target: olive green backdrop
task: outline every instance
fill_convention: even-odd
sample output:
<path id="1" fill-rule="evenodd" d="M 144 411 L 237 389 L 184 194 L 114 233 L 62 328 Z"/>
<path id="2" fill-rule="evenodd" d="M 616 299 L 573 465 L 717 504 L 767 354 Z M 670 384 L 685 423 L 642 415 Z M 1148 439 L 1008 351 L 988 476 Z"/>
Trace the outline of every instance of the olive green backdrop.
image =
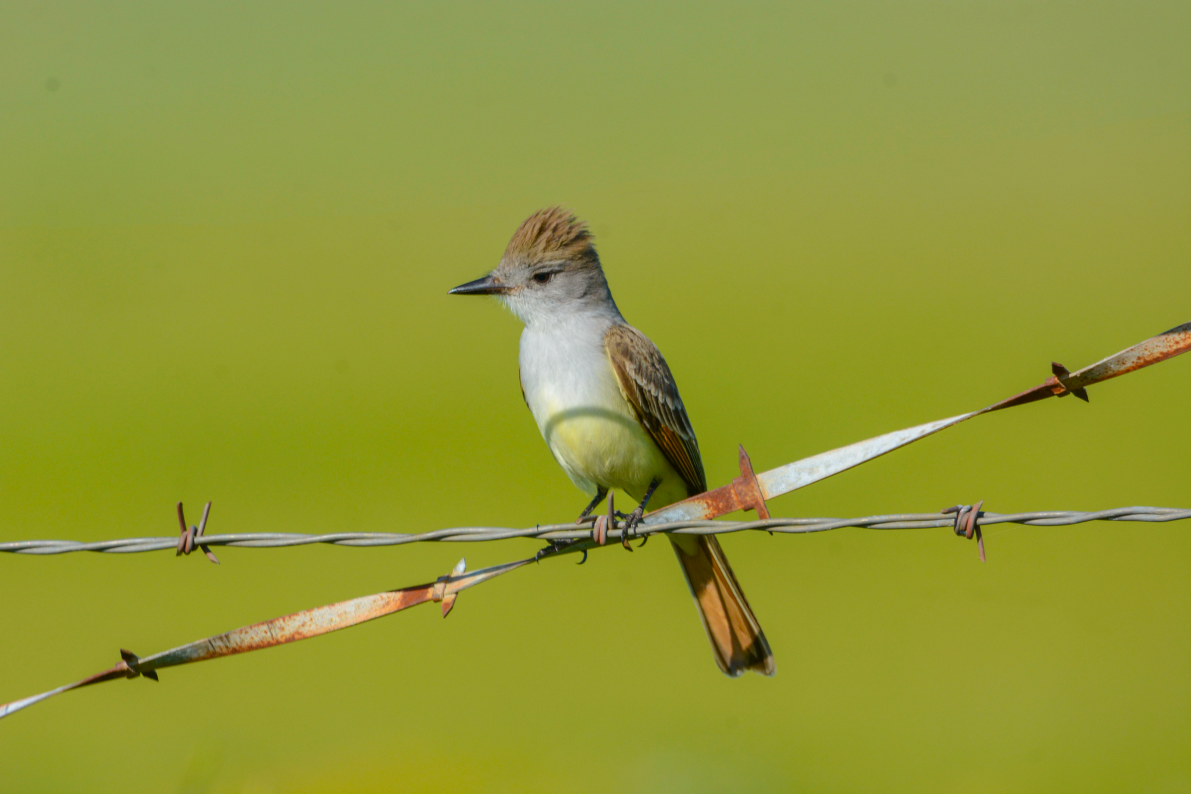
<path id="1" fill-rule="evenodd" d="M 551 460 L 517 391 L 517 322 L 491 301 L 446 296 L 446 290 L 493 267 L 517 224 L 538 207 L 564 202 L 590 221 L 620 308 L 663 349 L 682 387 L 713 485 L 733 477 L 738 442 L 761 470 L 866 437 L 980 407 L 1044 380 L 1054 358 L 1075 369 L 1191 318 L 1191 7 L 1184 3 L 790 4 L 74 4 L 0 3 L 0 538 L 103 538 L 176 533 L 172 503 L 214 501 L 211 531 L 419 531 L 474 523 L 520 526 L 572 518 L 585 501 Z M 1185 790 L 1191 787 L 1191 523 L 989 529 L 987 564 L 948 531 L 839 531 L 806 537 L 736 534 L 723 542 L 776 653 L 777 677 L 730 680 L 718 673 L 667 544 L 526 569 L 463 595 L 448 622 L 429 606 L 309 642 L 75 692 L 0 722 L 0 789 L 791 790 Z M 219 550 L 222 566 L 171 555 L 0 557 L 0 702 L 42 691 L 112 665 L 121 646 L 146 654 L 293 610 L 436 578 L 465 554 L 472 569 L 532 553 L 534 542 L 373 549 Z M 1191 357 L 1091 389 L 1092 402 L 1050 401 L 977 420 L 771 504 L 777 515 L 846 516 L 935 509 L 983 498 L 989 511 L 1191 505 Z"/>

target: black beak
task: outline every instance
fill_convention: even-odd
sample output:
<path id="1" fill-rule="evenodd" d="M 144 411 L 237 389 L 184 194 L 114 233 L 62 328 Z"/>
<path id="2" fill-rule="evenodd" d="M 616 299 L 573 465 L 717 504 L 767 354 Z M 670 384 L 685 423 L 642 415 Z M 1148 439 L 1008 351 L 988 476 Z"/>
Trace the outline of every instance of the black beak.
<path id="1" fill-rule="evenodd" d="M 497 281 L 489 274 L 479 279 L 460 285 L 449 291 L 449 294 L 474 295 L 486 295 L 501 294 L 507 292 L 509 288 Z"/>

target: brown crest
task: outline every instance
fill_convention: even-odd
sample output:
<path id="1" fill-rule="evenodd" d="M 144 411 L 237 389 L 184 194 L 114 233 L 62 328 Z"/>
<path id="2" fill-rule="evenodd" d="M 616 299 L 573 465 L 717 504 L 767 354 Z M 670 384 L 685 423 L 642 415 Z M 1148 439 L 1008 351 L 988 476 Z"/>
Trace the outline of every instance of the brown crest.
<path id="1" fill-rule="evenodd" d="M 598 261 L 593 242 L 594 238 L 584 223 L 564 208 L 556 206 L 540 210 L 524 221 L 517 230 L 506 249 L 505 257 L 517 257 L 533 262 L 556 260 L 578 260 L 585 259 Z"/>

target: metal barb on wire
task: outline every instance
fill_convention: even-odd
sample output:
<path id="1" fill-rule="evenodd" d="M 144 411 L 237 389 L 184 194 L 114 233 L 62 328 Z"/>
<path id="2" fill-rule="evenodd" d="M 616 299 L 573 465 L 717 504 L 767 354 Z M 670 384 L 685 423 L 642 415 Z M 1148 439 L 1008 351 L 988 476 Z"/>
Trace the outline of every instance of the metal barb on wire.
<path id="1" fill-rule="evenodd" d="M 1065 396 L 1070 393 L 1086 403 L 1091 401 L 1085 388 L 1069 386 L 1069 382 L 1065 380 L 1069 378 L 1071 374 L 1063 365 L 1057 362 L 1052 362 L 1052 373 L 1060 385 L 1064 388 L 1056 394 L 1060 398 Z"/>
<path id="2" fill-rule="evenodd" d="M 219 564 L 220 562 L 210 549 L 207 543 L 203 543 L 203 536 L 212 504 L 210 500 L 205 505 L 199 525 L 187 527 L 183 509 L 183 504 L 180 500 L 177 504 L 177 514 L 181 529 L 181 534 L 177 543 L 176 556 L 189 555 L 197 544 L 212 563 Z"/>
<path id="3" fill-rule="evenodd" d="M 605 546 L 608 536 L 610 530 L 615 530 L 616 526 L 616 514 L 614 506 L 614 495 L 611 489 L 608 492 L 608 510 L 606 515 L 600 515 L 595 517 L 592 529 L 589 534 L 596 546 Z"/>
<path id="4" fill-rule="evenodd" d="M 947 514 L 955 514 L 954 533 L 958 536 L 963 536 L 969 540 L 976 537 L 980 561 L 986 563 L 986 558 L 983 537 L 978 522 L 981 515 L 981 508 L 984 501 L 982 500 L 973 505 L 957 505 L 945 509 L 940 513 Z"/>

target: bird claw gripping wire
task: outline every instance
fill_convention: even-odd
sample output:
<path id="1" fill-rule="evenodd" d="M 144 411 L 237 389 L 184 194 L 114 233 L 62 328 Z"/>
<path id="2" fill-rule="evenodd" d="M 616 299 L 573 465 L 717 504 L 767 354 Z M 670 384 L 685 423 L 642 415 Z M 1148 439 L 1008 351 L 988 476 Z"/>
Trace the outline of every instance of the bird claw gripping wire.
<path id="1" fill-rule="evenodd" d="M 621 529 L 621 544 L 624 549 L 631 552 L 633 551 L 630 541 L 636 534 L 636 529 L 641 520 L 642 513 L 639 507 L 633 511 L 627 514 L 619 511 L 616 512 L 616 518 L 623 522 Z"/>
<path id="2" fill-rule="evenodd" d="M 968 539 L 976 538 L 978 547 L 980 561 L 985 563 L 986 559 L 984 544 L 981 531 L 978 521 L 983 503 L 983 499 L 974 505 L 957 505 L 945 509 L 940 513 L 947 514 L 955 514 L 955 519 L 953 530 L 957 536 L 962 536 Z"/>
<path id="3" fill-rule="evenodd" d="M 537 552 L 532 560 L 536 563 L 547 557 L 565 553 L 569 549 L 575 546 L 579 546 L 588 542 L 578 539 L 567 540 L 563 539 L 549 539 L 547 546 L 542 548 Z M 583 556 L 577 565 L 581 565 L 587 561 L 588 550 L 585 548 L 579 550 Z"/>
<path id="4" fill-rule="evenodd" d="M 177 505 L 177 512 L 181 529 L 181 533 L 178 543 L 176 556 L 189 555 L 197 545 L 211 562 L 218 564 L 221 563 L 207 545 L 200 542 L 205 529 L 212 503 L 208 501 L 205 506 L 199 525 L 187 527 L 183 510 L 183 504 L 180 500 Z"/>

